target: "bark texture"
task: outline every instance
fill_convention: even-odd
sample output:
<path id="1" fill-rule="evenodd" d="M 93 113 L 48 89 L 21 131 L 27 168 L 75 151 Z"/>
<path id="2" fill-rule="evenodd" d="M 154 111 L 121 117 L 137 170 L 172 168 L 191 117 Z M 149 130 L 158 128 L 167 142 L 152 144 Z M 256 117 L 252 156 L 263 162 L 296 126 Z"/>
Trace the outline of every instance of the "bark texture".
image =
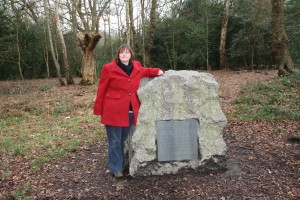
<path id="1" fill-rule="evenodd" d="M 95 84 L 96 80 L 96 75 L 95 71 L 96 69 L 96 65 L 94 55 L 94 51 L 97 44 L 101 38 L 101 36 L 98 32 L 94 31 L 93 31 L 89 33 L 79 32 L 77 38 L 78 45 L 81 47 L 82 55 L 83 55 L 82 60 L 82 66 L 81 70 L 82 76 L 81 84 L 84 85 L 90 85 Z"/>
<path id="2" fill-rule="evenodd" d="M 230 6 L 231 0 L 225 0 L 224 3 L 223 13 L 222 18 L 222 24 L 220 40 L 220 45 L 219 49 L 220 53 L 220 68 L 225 69 L 223 68 L 227 68 L 227 63 L 226 46 L 227 29 L 228 27 L 229 12 L 229 8 Z"/>
<path id="3" fill-rule="evenodd" d="M 59 0 L 56 0 L 55 3 L 55 16 L 57 32 L 59 36 L 59 38 L 61 45 L 63 56 L 64 66 L 65 70 L 65 74 L 67 82 L 67 85 L 73 85 L 74 83 L 74 81 L 72 77 L 71 72 L 69 65 L 67 54 L 67 49 L 66 47 L 64 38 L 59 21 Z"/>
<path id="4" fill-rule="evenodd" d="M 59 82 L 61 86 L 64 86 L 65 84 L 62 78 L 61 72 L 60 69 L 60 65 L 57 59 L 54 48 L 52 36 L 50 25 L 50 22 L 48 10 L 49 2 L 46 0 L 44 0 L 44 4 L 46 16 L 47 32 L 48 30 L 49 41 L 52 57 L 55 64 L 56 71 Z"/>
<path id="5" fill-rule="evenodd" d="M 145 59 L 144 57 L 145 63 L 146 65 L 150 65 L 151 50 L 153 45 L 153 41 L 155 36 L 156 27 L 157 23 L 157 18 L 156 20 L 157 13 L 158 1 L 156 0 L 152 0 L 151 2 L 150 19 L 150 26 L 148 30 L 149 36 L 145 49 Z"/>
<path id="6" fill-rule="evenodd" d="M 285 30 L 284 21 L 284 0 L 271 0 L 272 7 L 271 30 L 271 52 L 273 59 L 275 63 L 278 67 L 278 75 L 286 75 L 286 74 L 294 72 L 295 68 L 293 61 L 289 53 L 288 46 L 288 38 Z"/>

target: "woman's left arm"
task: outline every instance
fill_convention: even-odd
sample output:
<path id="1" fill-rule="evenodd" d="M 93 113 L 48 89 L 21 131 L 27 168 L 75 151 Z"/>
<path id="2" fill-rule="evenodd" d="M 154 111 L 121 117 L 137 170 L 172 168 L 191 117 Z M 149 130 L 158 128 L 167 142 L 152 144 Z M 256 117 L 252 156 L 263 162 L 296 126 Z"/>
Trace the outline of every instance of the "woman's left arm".
<path id="1" fill-rule="evenodd" d="M 142 68 L 143 73 L 143 77 L 154 77 L 162 75 L 164 73 L 163 70 L 162 70 L 159 68 L 154 68 L 148 67 L 150 68 L 145 68 L 142 66 L 141 66 L 140 62 L 135 61 L 137 62 L 134 64 L 136 64 L 140 67 Z"/>

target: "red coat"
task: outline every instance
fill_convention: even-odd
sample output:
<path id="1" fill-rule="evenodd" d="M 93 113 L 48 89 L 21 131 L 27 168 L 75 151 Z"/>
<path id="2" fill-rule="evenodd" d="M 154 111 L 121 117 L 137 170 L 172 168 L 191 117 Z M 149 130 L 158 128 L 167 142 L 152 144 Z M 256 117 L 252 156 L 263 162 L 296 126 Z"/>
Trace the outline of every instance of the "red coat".
<path id="1" fill-rule="evenodd" d="M 129 76 L 117 65 L 116 61 L 112 61 L 112 62 L 104 65 L 101 72 L 96 99 L 94 103 L 94 115 L 101 115 L 101 124 L 126 127 L 130 126 L 129 125 L 129 107 L 131 102 L 134 114 L 134 119 L 133 124 L 136 125 L 138 115 L 138 111 L 140 106 L 140 102 L 137 95 L 137 92 L 141 78 L 146 77 L 151 77 L 158 76 L 159 68 L 143 68 L 140 62 L 134 61 L 133 65 L 133 69 L 131 75 Z"/>

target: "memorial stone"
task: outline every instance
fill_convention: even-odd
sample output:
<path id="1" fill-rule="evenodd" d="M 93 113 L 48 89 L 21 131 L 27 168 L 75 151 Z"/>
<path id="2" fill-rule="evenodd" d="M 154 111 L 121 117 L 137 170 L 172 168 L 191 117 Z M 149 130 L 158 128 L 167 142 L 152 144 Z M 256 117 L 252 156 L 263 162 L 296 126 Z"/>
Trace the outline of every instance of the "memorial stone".
<path id="1" fill-rule="evenodd" d="M 174 174 L 184 170 L 214 170 L 226 167 L 225 157 L 226 147 L 222 133 L 227 121 L 225 116 L 220 107 L 218 92 L 218 84 L 211 74 L 185 70 L 181 71 L 168 70 L 163 76 L 142 80 L 138 91 L 138 95 L 141 103 L 137 124 L 133 129 L 128 141 L 129 167 L 130 176 L 142 176 L 153 175 Z"/>

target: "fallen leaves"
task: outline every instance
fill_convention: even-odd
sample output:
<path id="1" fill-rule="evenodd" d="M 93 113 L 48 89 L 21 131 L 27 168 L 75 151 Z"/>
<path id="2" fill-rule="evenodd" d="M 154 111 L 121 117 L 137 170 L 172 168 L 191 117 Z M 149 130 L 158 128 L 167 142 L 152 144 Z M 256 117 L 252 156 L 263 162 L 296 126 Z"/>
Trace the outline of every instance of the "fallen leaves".
<path id="1" fill-rule="evenodd" d="M 222 200 L 259 199 L 300 199 L 300 144 L 287 142 L 289 136 L 300 133 L 300 123 L 291 121 L 250 121 L 244 122 L 237 120 L 229 120 L 224 133 L 224 139 L 228 147 L 227 154 L 227 160 L 228 170 L 224 172 L 206 173 L 191 171 L 174 175 L 127 178 L 121 181 L 115 181 L 107 172 L 107 144 L 106 139 L 100 140 L 92 140 L 88 143 L 80 145 L 71 155 L 48 162 L 41 163 L 39 170 L 35 172 L 31 170 L 31 165 L 25 157 L 0 157 L 0 199 L 12 199 L 15 191 L 26 192 L 29 187 L 31 192 L 25 194 L 33 199 L 174 199 L 218 199 Z M 38 98 L 24 100 L 32 105 L 49 106 L 44 109 L 51 111 L 51 107 L 62 100 L 56 100 L 54 94 L 60 94 L 59 98 L 75 97 L 74 102 L 79 109 L 70 112 L 62 118 L 67 125 L 78 116 L 88 115 L 91 110 L 88 106 L 94 98 L 96 87 L 71 86 L 64 88 L 59 87 L 50 89 L 51 94 L 47 97 L 45 93 Z M 266 80 L 274 76 L 273 71 L 268 74 L 263 73 L 243 72 L 239 74 L 228 71 L 213 71 L 214 76 L 220 84 L 220 88 L 222 107 L 228 113 L 232 108 L 231 102 L 236 98 L 240 87 L 248 81 L 257 80 Z M 82 121 L 77 133 L 72 138 L 79 140 L 79 135 L 87 135 L 95 129 L 88 121 Z M 34 91 L 38 86 L 31 83 L 28 87 L 23 85 L 21 90 L 18 84 L 13 91 L 18 95 Z M 15 95 L 15 99 L 10 98 L 14 104 L 5 104 L 5 106 L 17 105 L 20 100 Z M 28 139 L 33 140 L 38 134 L 28 134 Z M 61 138 L 70 130 L 66 127 L 65 131 L 60 134 Z M 54 131 L 57 131 L 55 122 L 51 122 Z M 33 128 L 35 124 L 31 122 L 28 127 Z M 63 139 L 59 145 L 64 146 Z M 36 157 L 40 152 L 34 152 Z M 34 104 L 36 100 L 41 101 Z M 44 114 L 48 116 L 48 111 Z"/>

